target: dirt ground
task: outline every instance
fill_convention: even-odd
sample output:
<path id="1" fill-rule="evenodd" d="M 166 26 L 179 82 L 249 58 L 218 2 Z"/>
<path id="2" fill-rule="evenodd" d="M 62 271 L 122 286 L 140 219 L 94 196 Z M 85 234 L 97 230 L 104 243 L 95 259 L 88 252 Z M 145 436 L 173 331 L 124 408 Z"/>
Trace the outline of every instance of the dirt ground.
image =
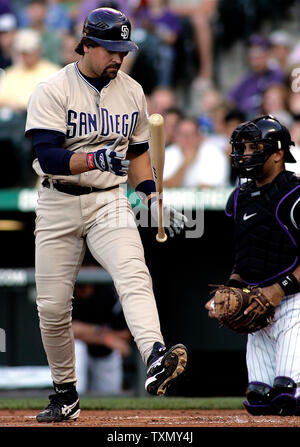
<path id="1" fill-rule="evenodd" d="M 0 427 L 75 427 L 166 427 L 170 428 L 177 427 L 276 427 L 300 427 L 300 417 L 288 416 L 251 416 L 244 410 L 145 410 L 94 411 L 82 410 L 80 416 L 76 421 L 64 423 L 37 423 L 35 417 L 37 411 L 29 410 L 0 410 Z"/>

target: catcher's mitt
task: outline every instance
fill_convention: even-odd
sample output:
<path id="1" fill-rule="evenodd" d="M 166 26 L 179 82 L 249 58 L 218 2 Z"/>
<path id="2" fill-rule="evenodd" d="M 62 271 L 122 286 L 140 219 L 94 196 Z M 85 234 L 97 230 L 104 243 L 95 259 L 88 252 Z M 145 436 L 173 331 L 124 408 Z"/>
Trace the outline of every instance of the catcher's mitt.
<path id="1" fill-rule="evenodd" d="M 221 327 L 225 326 L 235 332 L 242 334 L 246 334 L 255 332 L 265 327 L 273 321 L 275 311 L 275 307 L 270 302 L 267 297 L 263 294 L 261 288 L 257 287 L 251 288 L 243 288 L 243 289 L 221 285 L 213 291 L 214 295 L 212 304 L 214 315 L 219 321 Z M 254 300 L 259 304 L 255 309 L 244 315 L 245 310 Z"/>

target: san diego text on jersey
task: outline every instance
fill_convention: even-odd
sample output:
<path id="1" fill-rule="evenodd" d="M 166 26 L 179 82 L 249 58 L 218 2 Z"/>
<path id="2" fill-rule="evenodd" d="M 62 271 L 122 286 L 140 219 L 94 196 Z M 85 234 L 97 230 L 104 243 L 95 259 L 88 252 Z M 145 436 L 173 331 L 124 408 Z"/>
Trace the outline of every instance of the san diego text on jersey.
<path id="1" fill-rule="evenodd" d="M 102 136 L 107 136 L 113 133 L 121 135 L 126 138 L 129 138 L 133 133 L 139 118 L 139 112 L 135 111 L 130 114 L 110 114 L 106 108 L 101 107 L 99 110 L 99 114 L 73 110 L 69 109 L 67 113 L 67 132 L 66 136 L 68 139 L 83 136 L 93 132 L 96 132 Z"/>

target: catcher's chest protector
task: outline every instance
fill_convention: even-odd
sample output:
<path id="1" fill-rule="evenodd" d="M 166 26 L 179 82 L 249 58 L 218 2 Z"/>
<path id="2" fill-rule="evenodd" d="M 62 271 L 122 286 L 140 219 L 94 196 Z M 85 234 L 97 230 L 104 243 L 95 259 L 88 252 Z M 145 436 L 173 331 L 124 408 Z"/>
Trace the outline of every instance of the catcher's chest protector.
<path id="1" fill-rule="evenodd" d="M 283 208 L 283 203 L 291 191 L 298 189 L 300 196 L 300 182 L 292 173 L 284 171 L 269 185 L 258 189 L 253 182 L 238 193 L 235 209 L 235 219 L 236 269 L 248 284 L 264 284 L 273 283 L 275 278 L 281 275 L 286 271 L 292 270 L 299 264 L 297 239 L 299 239 L 299 233 L 290 221 L 290 210 Z"/>

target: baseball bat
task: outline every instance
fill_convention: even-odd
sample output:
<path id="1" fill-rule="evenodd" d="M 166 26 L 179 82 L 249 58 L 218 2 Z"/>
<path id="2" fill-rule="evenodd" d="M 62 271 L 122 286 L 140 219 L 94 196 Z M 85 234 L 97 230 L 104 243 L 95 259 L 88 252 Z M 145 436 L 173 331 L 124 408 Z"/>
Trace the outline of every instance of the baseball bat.
<path id="1" fill-rule="evenodd" d="M 164 229 L 163 218 L 163 174 L 165 158 L 165 147 L 164 124 L 164 120 L 161 114 L 155 113 L 149 116 L 150 142 L 150 155 L 153 173 L 156 186 L 156 190 L 158 194 L 158 232 L 156 238 L 158 242 L 164 242 L 168 239 Z"/>

